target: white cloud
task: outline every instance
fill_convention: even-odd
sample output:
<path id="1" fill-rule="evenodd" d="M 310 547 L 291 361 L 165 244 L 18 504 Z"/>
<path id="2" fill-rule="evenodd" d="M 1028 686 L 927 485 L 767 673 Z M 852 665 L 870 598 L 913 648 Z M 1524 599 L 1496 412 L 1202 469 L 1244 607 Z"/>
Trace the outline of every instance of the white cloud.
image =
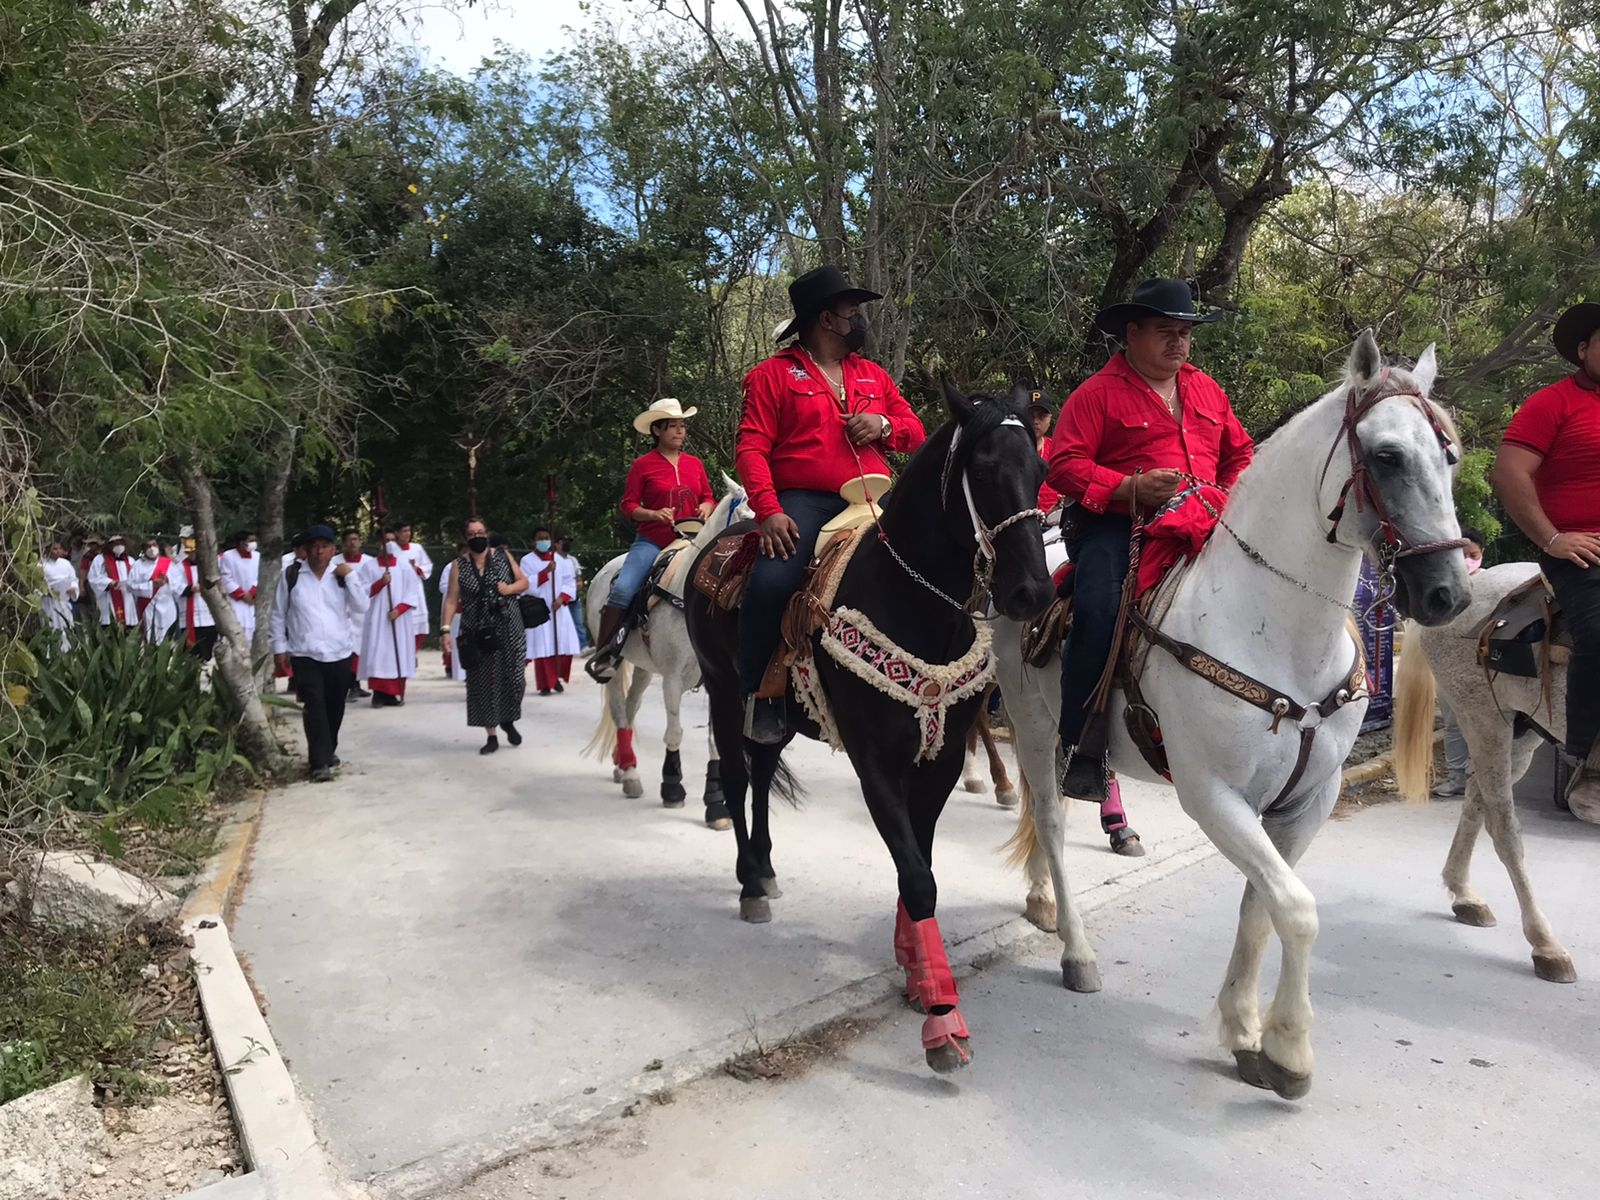
<path id="1" fill-rule="evenodd" d="M 485 57 L 494 54 L 498 41 L 538 59 L 569 44 L 570 30 L 584 27 L 592 18 L 593 5 L 582 0 L 482 0 L 474 6 L 425 4 L 393 28 L 396 44 L 414 48 L 426 63 L 460 73 L 468 72 Z"/>

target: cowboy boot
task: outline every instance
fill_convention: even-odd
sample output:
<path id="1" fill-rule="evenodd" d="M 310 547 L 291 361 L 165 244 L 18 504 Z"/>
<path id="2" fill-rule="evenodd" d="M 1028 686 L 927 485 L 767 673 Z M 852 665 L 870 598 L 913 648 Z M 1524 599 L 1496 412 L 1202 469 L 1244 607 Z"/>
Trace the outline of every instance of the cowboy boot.
<path id="1" fill-rule="evenodd" d="M 608 605 L 602 608 L 594 651 L 585 665 L 585 670 L 595 681 L 603 684 L 610 681 L 620 660 L 623 645 L 626 639 L 626 632 L 622 630 L 622 637 L 618 636 L 626 616 L 626 610 Z"/>

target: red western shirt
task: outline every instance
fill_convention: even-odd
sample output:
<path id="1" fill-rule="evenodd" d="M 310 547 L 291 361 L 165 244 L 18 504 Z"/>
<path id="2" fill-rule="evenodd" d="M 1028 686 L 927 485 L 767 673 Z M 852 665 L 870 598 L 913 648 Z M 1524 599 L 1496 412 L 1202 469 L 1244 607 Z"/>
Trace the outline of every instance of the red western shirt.
<path id="1" fill-rule="evenodd" d="M 637 509 L 670 509 L 677 520 L 696 517 L 701 503 L 715 503 L 715 498 L 703 463 L 694 455 L 680 453 L 676 465 L 658 450 L 654 449 L 634 461 L 630 469 L 619 508 L 623 516 L 630 519 Z M 669 545 L 675 536 L 672 523 L 655 521 L 638 525 L 638 533 L 662 548 Z"/>
<path id="2" fill-rule="evenodd" d="M 758 521 L 783 511 L 776 493 L 792 488 L 837 493 L 845 482 L 862 474 L 890 474 L 883 448 L 909 453 L 922 444 L 926 436 L 922 425 L 887 373 L 873 361 L 851 353 L 842 362 L 845 396 L 842 403 L 804 349 L 792 345 L 761 363 L 745 377 L 743 412 L 736 443 L 736 469 Z M 887 417 L 892 425 L 887 439 L 858 447 L 851 445 L 845 425 L 845 414 L 876 413 Z"/>
<path id="3" fill-rule="evenodd" d="M 1532 394 L 1513 417 L 1503 436 L 1503 443 L 1518 446 L 1543 456 L 1533 476 L 1540 507 L 1558 530 L 1573 532 L 1600 531 L 1600 386 L 1581 371 Z"/>
<path id="4" fill-rule="evenodd" d="M 1183 423 L 1174 418 L 1164 401 L 1119 354 L 1070 394 L 1052 436 L 1048 484 L 1095 512 L 1127 512 L 1127 505 L 1112 499 L 1112 492 L 1133 472 L 1175 468 L 1204 480 L 1229 489 L 1253 457 L 1253 443 L 1234 414 L 1226 394 L 1214 380 L 1188 363 L 1181 367 L 1177 381 Z"/>

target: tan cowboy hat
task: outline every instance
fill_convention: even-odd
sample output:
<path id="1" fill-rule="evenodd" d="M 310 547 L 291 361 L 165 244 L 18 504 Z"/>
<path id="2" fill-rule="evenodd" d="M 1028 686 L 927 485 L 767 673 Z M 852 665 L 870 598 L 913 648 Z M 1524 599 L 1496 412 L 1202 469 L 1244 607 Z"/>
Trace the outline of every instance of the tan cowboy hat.
<path id="1" fill-rule="evenodd" d="M 684 409 L 676 398 L 665 398 L 656 402 L 647 410 L 636 417 L 633 423 L 636 430 L 640 433 L 646 435 L 650 434 L 652 425 L 660 421 L 685 419 L 695 416 L 698 411 L 697 406 Z"/>

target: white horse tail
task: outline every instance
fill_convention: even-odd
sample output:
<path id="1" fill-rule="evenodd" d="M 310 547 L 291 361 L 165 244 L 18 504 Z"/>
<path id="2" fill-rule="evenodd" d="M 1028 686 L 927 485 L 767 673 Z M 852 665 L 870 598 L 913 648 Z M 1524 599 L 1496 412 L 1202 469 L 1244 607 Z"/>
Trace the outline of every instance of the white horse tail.
<path id="1" fill-rule="evenodd" d="M 1407 621 L 1404 632 L 1404 647 L 1395 679 L 1395 703 L 1392 741 L 1395 771 L 1400 792 L 1408 803 L 1420 804 L 1428 802 L 1433 760 L 1433 731 L 1436 694 L 1436 680 L 1421 648 L 1420 631 L 1414 621 Z"/>
<path id="2" fill-rule="evenodd" d="M 617 743 L 617 728 L 613 719 L 610 700 L 612 687 L 618 687 L 625 696 L 631 684 L 632 666 L 624 659 L 618 666 L 614 679 L 607 685 L 602 697 L 602 712 L 594 733 L 583 754 L 607 762 L 612 762 Z"/>
<path id="3" fill-rule="evenodd" d="M 1025 868 L 1039 848 L 1037 829 L 1032 812 L 1033 794 L 1026 772 L 1019 772 L 1020 800 L 1017 827 L 1000 849 L 1008 866 L 1020 869 Z"/>

